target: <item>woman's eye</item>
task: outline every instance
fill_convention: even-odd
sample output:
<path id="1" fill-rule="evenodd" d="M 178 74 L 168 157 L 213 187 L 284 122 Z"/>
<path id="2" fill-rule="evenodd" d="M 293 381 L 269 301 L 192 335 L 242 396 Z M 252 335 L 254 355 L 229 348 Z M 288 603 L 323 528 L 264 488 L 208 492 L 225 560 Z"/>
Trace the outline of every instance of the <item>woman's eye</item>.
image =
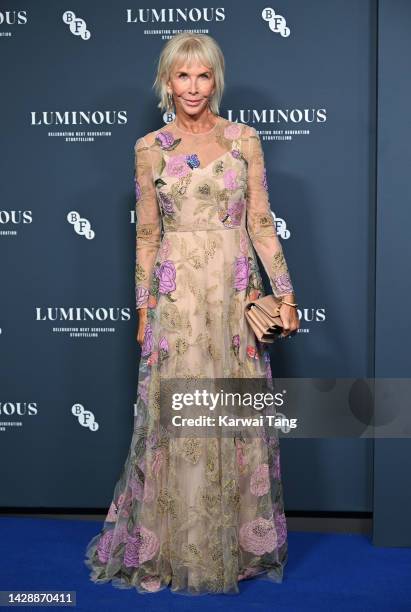
<path id="1" fill-rule="evenodd" d="M 203 75 L 199 75 L 207 79 L 209 79 L 209 75 L 205 74 Z M 188 75 L 184 74 L 180 74 L 179 77 L 180 78 L 184 78 Z"/>

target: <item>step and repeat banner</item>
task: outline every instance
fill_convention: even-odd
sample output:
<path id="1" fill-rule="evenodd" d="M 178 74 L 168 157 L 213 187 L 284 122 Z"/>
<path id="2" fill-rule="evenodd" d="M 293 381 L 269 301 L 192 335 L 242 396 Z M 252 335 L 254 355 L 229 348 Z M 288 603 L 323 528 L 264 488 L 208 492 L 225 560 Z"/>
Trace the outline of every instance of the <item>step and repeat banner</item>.
<path id="1" fill-rule="evenodd" d="M 353 0 L 291 0 L 272 3 L 227 1 L 218 7 L 206 1 L 194 6 L 165 1 L 145 3 L 100 0 L 69 3 L 53 0 L 23 3 L 10 0 L 0 6 L 1 122 L 0 211 L 0 341 L 1 363 L 0 412 L 1 508 L 106 508 L 128 451 L 133 426 L 140 350 L 136 340 L 137 321 L 134 293 L 135 234 L 134 145 L 138 137 L 165 125 L 170 118 L 160 113 L 152 87 L 159 55 L 166 41 L 181 30 L 210 34 L 219 42 L 226 59 L 226 88 L 219 114 L 255 126 L 263 143 L 271 205 L 295 287 L 301 321 L 299 333 L 270 347 L 273 376 L 338 378 L 373 376 L 375 251 L 375 193 L 377 2 Z M 286 510 L 372 510 L 372 440 L 281 440 Z"/>

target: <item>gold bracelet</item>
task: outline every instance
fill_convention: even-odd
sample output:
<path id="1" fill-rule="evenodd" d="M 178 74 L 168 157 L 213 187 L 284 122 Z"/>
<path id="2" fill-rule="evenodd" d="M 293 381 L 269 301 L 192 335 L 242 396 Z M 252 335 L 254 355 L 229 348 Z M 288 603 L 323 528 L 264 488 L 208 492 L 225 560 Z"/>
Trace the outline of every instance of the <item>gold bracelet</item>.
<path id="1" fill-rule="evenodd" d="M 282 301 L 280 302 L 291 306 L 296 307 L 298 306 L 298 303 L 291 303 L 284 300 L 280 300 Z"/>

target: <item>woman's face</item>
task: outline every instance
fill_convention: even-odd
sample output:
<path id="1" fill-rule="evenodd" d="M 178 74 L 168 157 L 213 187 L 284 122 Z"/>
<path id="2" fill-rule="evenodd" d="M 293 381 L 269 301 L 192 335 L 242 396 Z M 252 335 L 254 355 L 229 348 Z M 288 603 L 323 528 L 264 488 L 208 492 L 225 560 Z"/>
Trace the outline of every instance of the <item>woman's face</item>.
<path id="1" fill-rule="evenodd" d="M 171 72 L 170 79 L 167 84 L 167 92 L 173 95 L 176 113 L 187 114 L 191 116 L 199 115 L 204 111 L 208 104 L 208 99 L 214 92 L 214 77 L 211 69 L 197 62 L 193 62 L 190 66 L 186 64 L 174 67 Z"/>

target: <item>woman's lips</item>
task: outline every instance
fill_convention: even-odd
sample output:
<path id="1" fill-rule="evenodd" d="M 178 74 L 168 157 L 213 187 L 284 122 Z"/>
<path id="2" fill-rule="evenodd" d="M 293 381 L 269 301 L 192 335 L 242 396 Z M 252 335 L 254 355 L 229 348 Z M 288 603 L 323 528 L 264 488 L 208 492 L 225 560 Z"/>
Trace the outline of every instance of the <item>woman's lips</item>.
<path id="1" fill-rule="evenodd" d="M 190 106 L 194 106 L 198 105 L 201 101 L 201 99 L 197 100 L 188 100 L 183 98 L 185 102 L 187 102 Z"/>

